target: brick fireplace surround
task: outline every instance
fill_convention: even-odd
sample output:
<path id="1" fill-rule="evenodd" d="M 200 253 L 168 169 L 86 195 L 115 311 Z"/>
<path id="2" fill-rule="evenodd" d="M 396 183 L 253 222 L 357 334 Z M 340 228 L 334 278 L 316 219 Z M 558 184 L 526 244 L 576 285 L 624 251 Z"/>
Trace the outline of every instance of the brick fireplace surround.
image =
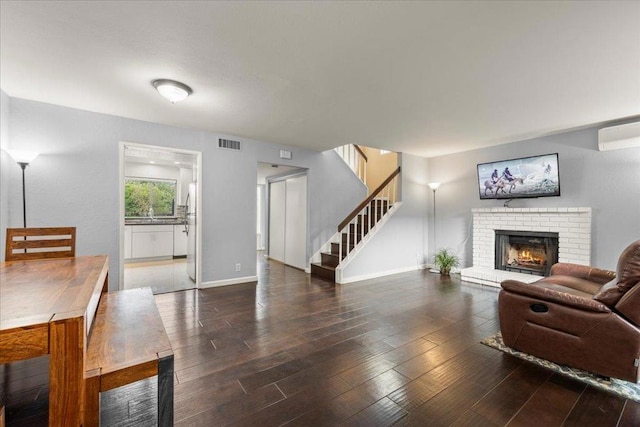
<path id="1" fill-rule="evenodd" d="M 495 230 L 537 231 L 550 232 L 555 232 L 559 234 L 559 262 L 566 262 L 587 265 L 591 264 L 591 208 L 580 207 L 576 208 L 483 208 L 473 209 L 473 267 L 461 269 L 461 276 L 462 280 L 480 284 L 498 287 L 502 280 L 513 279 L 528 283 L 538 280 L 540 276 L 500 270 L 495 270 Z"/>

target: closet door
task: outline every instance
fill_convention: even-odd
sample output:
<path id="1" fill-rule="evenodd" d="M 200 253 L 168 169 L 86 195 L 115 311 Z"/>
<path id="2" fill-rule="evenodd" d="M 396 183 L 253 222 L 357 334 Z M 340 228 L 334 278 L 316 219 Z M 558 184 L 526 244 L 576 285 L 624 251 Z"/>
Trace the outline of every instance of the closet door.
<path id="1" fill-rule="evenodd" d="M 285 212 L 286 192 L 286 185 L 285 181 L 270 183 L 269 204 L 269 257 L 285 263 L 285 224 L 286 216 Z"/>
<path id="2" fill-rule="evenodd" d="M 307 266 L 306 243 L 307 215 L 307 177 L 305 175 L 292 178 L 286 180 L 285 227 L 284 262 L 288 265 L 299 268 L 304 270 Z"/>

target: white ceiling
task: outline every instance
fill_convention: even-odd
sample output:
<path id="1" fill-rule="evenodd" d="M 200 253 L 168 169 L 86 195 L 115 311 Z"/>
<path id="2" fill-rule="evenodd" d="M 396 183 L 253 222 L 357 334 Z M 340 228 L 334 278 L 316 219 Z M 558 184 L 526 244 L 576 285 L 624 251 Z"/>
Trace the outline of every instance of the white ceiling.
<path id="1" fill-rule="evenodd" d="M 507 2 L 252 2 L 88 1 L 48 2 L 3 0 L 0 4 L 0 85 L 7 95 L 149 121 L 322 150 L 350 142 L 428 157 L 503 143 L 640 114 L 640 2 Z M 172 105 L 157 94 L 149 82 L 158 78 L 172 78 L 190 85 L 195 93 L 184 102 Z"/>

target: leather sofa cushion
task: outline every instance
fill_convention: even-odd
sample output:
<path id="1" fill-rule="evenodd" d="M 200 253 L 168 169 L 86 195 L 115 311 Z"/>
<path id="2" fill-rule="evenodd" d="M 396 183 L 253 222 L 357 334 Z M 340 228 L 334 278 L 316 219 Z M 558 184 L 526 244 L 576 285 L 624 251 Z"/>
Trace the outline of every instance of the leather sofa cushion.
<path id="1" fill-rule="evenodd" d="M 640 282 L 640 240 L 626 248 L 619 258 L 616 274 L 616 278 L 602 286 L 601 290 L 594 296 L 594 299 L 603 303 L 610 307 L 614 307 L 623 296 L 628 291 Z"/>
<path id="2" fill-rule="evenodd" d="M 589 299 L 593 298 L 593 293 L 584 292 L 575 288 L 561 285 L 562 284 L 553 283 L 538 281 L 533 285 L 538 286 L 543 288 L 565 293 L 580 297 Z"/>
<path id="3" fill-rule="evenodd" d="M 588 266 L 569 263 L 556 263 L 551 268 L 551 276 L 558 275 L 574 277 L 597 283 L 598 285 L 602 285 L 608 282 L 617 275 L 614 271 L 605 270 Z"/>
<path id="4" fill-rule="evenodd" d="M 616 310 L 623 315 L 626 319 L 630 321 L 637 326 L 640 326 L 640 282 L 629 291 L 626 292 L 615 307 Z"/>
<path id="5" fill-rule="evenodd" d="M 588 294 L 588 298 L 593 298 L 594 295 L 600 291 L 602 285 L 592 281 L 574 276 L 562 275 L 552 275 L 535 282 L 536 285 L 550 284 L 559 285 L 562 289 L 558 288 L 558 290 L 562 290 L 571 293 L 571 289 L 586 295 Z"/>

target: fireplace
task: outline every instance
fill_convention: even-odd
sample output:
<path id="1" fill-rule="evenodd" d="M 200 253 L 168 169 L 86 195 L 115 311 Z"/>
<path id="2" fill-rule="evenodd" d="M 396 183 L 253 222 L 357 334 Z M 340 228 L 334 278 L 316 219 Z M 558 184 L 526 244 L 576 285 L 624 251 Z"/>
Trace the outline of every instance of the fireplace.
<path id="1" fill-rule="evenodd" d="M 534 274 L 529 270 L 521 269 L 527 273 L 496 268 L 496 230 L 510 230 L 507 234 L 517 234 L 522 231 L 531 231 L 524 234 L 558 233 L 558 246 L 557 262 L 591 265 L 591 247 L 592 209 L 587 207 L 508 208 L 504 207 L 476 208 L 472 209 L 473 219 L 473 265 L 461 270 L 462 280 L 483 285 L 499 287 L 502 281 L 510 279 L 530 283 L 539 279 L 545 272 Z M 553 261 L 546 260 L 549 269 Z"/>
<path id="2" fill-rule="evenodd" d="M 528 274 L 544 276 L 548 276 L 552 265 L 558 262 L 558 233 L 546 232 L 501 230 L 495 230 L 495 267 L 496 269 Z"/>

